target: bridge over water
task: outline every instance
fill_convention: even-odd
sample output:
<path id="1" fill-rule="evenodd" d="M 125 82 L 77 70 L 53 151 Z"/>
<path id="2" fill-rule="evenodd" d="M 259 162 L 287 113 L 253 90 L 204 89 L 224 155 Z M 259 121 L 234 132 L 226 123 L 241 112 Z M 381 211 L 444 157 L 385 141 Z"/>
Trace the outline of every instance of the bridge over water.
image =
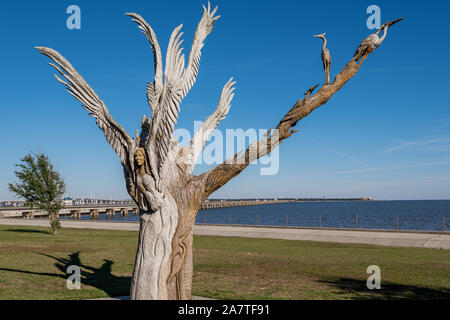
<path id="1" fill-rule="evenodd" d="M 138 208 L 135 204 L 127 203 L 113 205 L 111 204 L 104 204 L 96 205 L 92 204 L 86 205 L 77 205 L 67 206 L 59 212 L 60 216 L 69 216 L 74 219 L 81 219 L 81 215 L 89 215 L 91 219 L 96 220 L 100 213 L 105 213 L 107 217 L 113 216 L 119 211 L 121 216 L 127 216 L 131 214 L 134 216 L 139 214 Z M 199 210 L 205 210 L 209 209 L 233 207 L 264 205 L 278 203 L 291 202 L 294 200 L 222 200 L 218 201 L 205 201 Z M 24 207 L 0 207 L 0 218 L 18 218 L 31 219 L 44 216 L 44 214 L 40 211 L 35 209 Z"/>

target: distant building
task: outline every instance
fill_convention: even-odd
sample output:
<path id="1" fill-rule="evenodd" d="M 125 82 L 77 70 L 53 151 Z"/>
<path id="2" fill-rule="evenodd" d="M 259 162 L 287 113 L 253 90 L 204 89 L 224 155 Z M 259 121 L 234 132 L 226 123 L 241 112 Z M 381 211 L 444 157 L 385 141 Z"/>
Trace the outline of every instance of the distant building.
<path id="1" fill-rule="evenodd" d="M 73 199 L 70 197 L 67 197 L 63 198 L 63 204 L 67 206 L 72 206 L 73 204 Z"/>

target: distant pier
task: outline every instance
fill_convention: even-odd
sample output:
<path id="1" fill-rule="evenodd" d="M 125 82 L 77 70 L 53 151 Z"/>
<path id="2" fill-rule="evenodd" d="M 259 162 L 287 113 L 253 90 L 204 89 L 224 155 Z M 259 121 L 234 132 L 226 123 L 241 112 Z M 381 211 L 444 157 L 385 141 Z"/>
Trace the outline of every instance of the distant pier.
<path id="1" fill-rule="evenodd" d="M 80 220 L 82 215 L 89 215 L 91 220 L 97 220 L 100 213 L 105 213 L 107 217 L 113 218 L 116 212 L 120 212 L 120 216 L 123 217 L 130 215 L 136 216 L 139 212 L 138 207 L 132 203 L 127 204 L 113 205 L 95 205 L 91 204 L 87 205 L 70 205 L 61 210 L 59 214 L 61 216 L 68 216 L 73 219 Z M 234 200 L 230 201 L 224 200 L 218 201 L 205 201 L 201 206 L 200 210 L 203 210 L 219 208 L 236 207 L 272 204 L 277 203 L 292 202 L 292 200 Z M 43 216 L 45 215 L 39 210 L 25 207 L 4 207 L 0 209 L 0 218 L 17 218 L 32 219 Z"/>
<path id="2" fill-rule="evenodd" d="M 209 201 L 205 201 L 201 206 L 200 210 L 214 209 L 219 208 L 236 207 L 251 206 L 264 205 L 280 203 L 293 202 L 296 200 L 211 200 Z"/>
<path id="3" fill-rule="evenodd" d="M 91 220 L 97 220 L 100 213 L 105 213 L 107 217 L 113 218 L 118 211 L 123 218 L 129 215 L 135 216 L 139 214 L 138 206 L 130 201 L 125 201 L 121 203 L 109 204 L 94 204 L 72 205 L 68 205 L 60 211 L 59 216 L 68 216 L 73 219 L 80 220 L 82 215 L 89 215 Z M 340 198 L 332 199 L 312 198 L 298 199 L 261 199 L 231 200 L 207 200 L 201 205 L 200 210 L 234 207 L 255 206 L 292 202 L 313 201 L 369 201 L 373 199 L 369 198 Z M 45 216 L 42 212 L 36 209 L 18 206 L 13 207 L 0 207 L 0 218 L 17 218 L 32 219 L 38 217 Z"/>

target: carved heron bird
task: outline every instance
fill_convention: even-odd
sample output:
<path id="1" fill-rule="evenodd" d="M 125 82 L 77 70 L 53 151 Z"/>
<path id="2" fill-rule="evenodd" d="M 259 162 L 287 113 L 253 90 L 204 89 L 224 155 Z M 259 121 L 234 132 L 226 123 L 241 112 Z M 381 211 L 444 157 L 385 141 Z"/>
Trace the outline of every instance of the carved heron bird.
<path id="1" fill-rule="evenodd" d="M 399 22 L 405 18 L 401 18 L 390 22 L 388 22 L 381 26 L 376 33 L 370 35 L 364 40 L 361 43 L 358 47 L 354 55 L 353 60 L 357 61 L 365 56 L 366 56 L 372 52 L 383 42 L 387 35 L 388 28 L 398 22 Z M 380 39 L 379 34 L 384 31 L 383 35 Z"/>
<path id="2" fill-rule="evenodd" d="M 326 48 L 327 40 L 325 37 L 326 33 L 325 33 L 318 35 L 314 35 L 314 37 L 323 39 L 323 43 L 321 57 L 322 57 L 323 65 L 325 72 L 325 84 L 329 84 L 330 80 L 330 72 L 331 60 L 331 56 L 329 50 Z"/>

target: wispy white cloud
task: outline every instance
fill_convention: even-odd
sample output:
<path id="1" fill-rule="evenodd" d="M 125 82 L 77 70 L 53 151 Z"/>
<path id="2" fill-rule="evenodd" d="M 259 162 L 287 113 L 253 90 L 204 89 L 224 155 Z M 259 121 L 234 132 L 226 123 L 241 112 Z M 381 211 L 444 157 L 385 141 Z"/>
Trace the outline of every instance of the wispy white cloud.
<path id="1" fill-rule="evenodd" d="M 309 177 L 324 176 L 337 175 L 341 175 L 359 173 L 383 171 L 403 169 L 422 167 L 433 166 L 450 165 L 450 159 L 446 159 L 440 161 L 411 164 L 399 165 L 398 166 L 380 167 L 364 168 L 358 169 L 344 170 L 332 172 L 314 173 L 300 176 L 300 178 Z"/>
<path id="2" fill-rule="evenodd" d="M 450 173 L 449 175 L 443 176 L 435 176 L 427 177 L 425 178 L 427 182 L 432 182 L 445 183 L 449 183 L 450 181 Z"/>
<path id="3" fill-rule="evenodd" d="M 369 166 L 358 158 L 349 154 L 339 151 L 338 151 L 333 148 L 329 148 L 331 151 L 340 156 L 348 159 L 351 161 L 356 163 L 361 166 L 366 168 L 369 167 Z"/>
<path id="4" fill-rule="evenodd" d="M 345 158 L 350 161 L 355 163 L 364 168 L 366 168 L 370 166 L 358 158 L 352 155 L 345 152 L 336 150 L 335 148 L 331 147 L 328 145 L 324 144 L 324 142 L 312 137 L 311 140 L 321 144 L 322 146 L 332 152 L 341 157 Z"/>
<path id="5" fill-rule="evenodd" d="M 446 138 L 433 138 L 435 139 L 422 140 L 408 141 L 404 141 L 395 139 L 394 141 L 397 142 L 397 145 L 383 150 L 383 152 L 392 152 L 410 148 L 415 148 L 419 147 L 419 150 L 426 151 L 444 151 L 441 149 L 450 147 L 450 139 Z M 422 148 L 426 146 L 428 148 Z"/>

